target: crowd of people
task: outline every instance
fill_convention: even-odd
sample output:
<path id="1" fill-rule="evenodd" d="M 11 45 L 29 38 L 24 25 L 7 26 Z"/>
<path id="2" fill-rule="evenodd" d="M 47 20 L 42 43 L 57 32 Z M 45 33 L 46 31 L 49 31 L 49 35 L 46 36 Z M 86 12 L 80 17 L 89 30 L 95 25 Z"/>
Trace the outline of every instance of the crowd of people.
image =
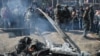
<path id="1" fill-rule="evenodd" d="M 100 12 L 97 11 L 97 13 L 95 9 L 94 11 L 93 5 L 92 5 L 85 7 L 81 6 L 78 8 L 77 8 L 73 6 L 72 7 L 70 6 L 66 6 L 68 5 L 63 6 L 59 4 L 55 6 L 57 7 L 54 9 L 52 7 L 46 8 L 45 12 L 47 12 L 49 16 L 53 18 L 56 23 L 57 24 L 64 30 L 69 31 L 70 29 L 73 30 L 84 30 L 84 32 L 83 36 L 86 37 L 86 36 L 89 30 L 89 32 L 90 32 L 99 34 L 100 32 Z M 36 10 L 36 6 L 34 6 L 33 5 L 28 9 L 26 13 L 25 12 L 22 14 L 17 13 L 19 12 L 18 7 L 15 7 L 18 9 L 16 9 L 12 11 L 11 11 L 7 5 L 5 5 L 5 6 L 1 8 L 1 18 L 2 20 L 0 20 L 1 21 L 3 20 L 3 27 L 6 28 L 21 27 L 20 24 L 23 24 L 24 18 L 27 19 L 25 20 L 29 19 L 30 14 L 35 12 L 31 10 L 33 10 L 32 6 L 33 7 L 35 7 Z M 32 18 L 34 18 L 33 14 L 32 16 L 31 14 Z M 32 13 L 29 13 L 30 12 Z M 1 25 L 1 22 L 0 23 Z"/>
<path id="2" fill-rule="evenodd" d="M 69 6 L 65 6 L 57 5 L 55 9 L 54 10 L 54 15 L 55 19 L 53 20 L 62 28 L 60 29 L 67 30 L 72 29 L 73 30 L 77 30 L 75 29 L 80 30 L 84 30 L 83 36 L 86 37 L 88 32 L 96 33 L 99 34 L 100 32 L 100 19 L 99 15 L 100 17 L 99 12 L 95 12 L 94 7 L 93 9 L 93 5 L 92 5 L 85 7 L 81 6 L 79 7 L 81 8 L 77 9 L 74 7 L 72 7 L 72 10 Z"/>

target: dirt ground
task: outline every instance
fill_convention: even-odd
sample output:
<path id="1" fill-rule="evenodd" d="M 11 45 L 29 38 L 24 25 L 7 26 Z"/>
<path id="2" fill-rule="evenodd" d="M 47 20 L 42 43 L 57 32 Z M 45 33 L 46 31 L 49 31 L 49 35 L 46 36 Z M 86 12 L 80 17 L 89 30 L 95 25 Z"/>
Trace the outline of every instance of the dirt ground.
<path id="1" fill-rule="evenodd" d="M 86 38 L 82 37 L 82 31 L 70 31 L 66 33 L 72 38 L 72 39 L 79 47 L 82 51 L 86 51 L 92 54 L 92 56 L 95 56 L 95 54 L 99 49 L 100 51 L 100 42 L 98 36 L 94 34 L 88 34 L 89 38 Z M 10 51 L 14 50 L 15 47 L 20 39 L 24 37 L 24 36 L 15 37 L 13 36 L 14 37 L 9 37 L 9 36 L 14 34 L 10 33 L 0 32 L 0 53 L 8 52 L 12 52 Z M 43 41 L 44 43 L 44 38 L 43 37 L 48 38 L 50 42 L 51 41 L 55 43 L 61 44 L 65 42 L 59 37 L 59 35 L 55 32 L 49 32 L 47 33 L 43 33 L 43 35 L 41 38 L 41 35 L 37 34 L 31 35 L 31 38 L 34 39 L 38 39 L 42 42 Z"/>
<path id="2" fill-rule="evenodd" d="M 67 34 L 71 37 L 71 40 L 72 38 L 75 43 L 76 41 L 76 43 L 82 51 L 86 51 L 90 53 L 91 53 L 92 56 L 96 56 L 95 55 L 98 50 L 100 50 L 100 39 L 97 35 L 92 33 L 87 35 L 88 37 L 89 38 L 84 38 L 82 35 L 82 31 L 72 31 Z"/>

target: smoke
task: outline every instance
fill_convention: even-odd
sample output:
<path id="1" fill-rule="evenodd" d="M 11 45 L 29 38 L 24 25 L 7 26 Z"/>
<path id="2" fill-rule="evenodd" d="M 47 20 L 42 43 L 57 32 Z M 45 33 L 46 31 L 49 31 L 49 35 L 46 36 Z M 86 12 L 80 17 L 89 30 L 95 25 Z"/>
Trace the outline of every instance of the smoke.
<path id="1" fill-rule="evenodd" d="M 22 5 L 22 1 L 20 0 L 9 0 L 7 4 L 7 5 L 12 12 L 13 14 L 17 14 L 22 15 L 24 14 L 27 8 L 27 7 Z M 26 4 L 27 4 L 27 3 L 26 2 Z"/>
<path id="2" fill-rule="evenodd" d="M 39 14 L 35 12 L 33 13 L 33 12 L 28 11 L 29 6 L 31 6 L 31 4 L 29 4 L 29 2 L 27 2 L 27 0 L 23 0 L 24 2 L 22 2 L 22 0 L 8 0 L 7 5 L 12 14 L 13 19 L 10 18 L 10 19 L 13 23 L 14 26 L 15 26 L 15 28 L 28 28 L 28 29 L 23 31 L 24 33 L 27 34 L 29 33 L 29 34 L 33 34 L 35 31 L 38 31 L 36 30 L 37 27 L 39 29 L 39 32 L 43 33 L 42 32 L 51 31 L 51 29 L 52 27 L 50 23 L 42 17 L 39 16 Z M 36 8 L 37 6 L 34 3 L 33 8 Z M 26 17 L 26 16 L 29 16 L 29 17 Z M 27 13 L 30 12 L 29 14 Z M 27 19 L 29 19 L 28 21 Z M 28 5 L 30 5 L 28 6 Z M 29 1 L 29 0 L 28 0 Z M 26 4 L 26 5 L 25 5 Z M 35 9 L 34 9 L 35 10 Z M 32 13 L 32 14 L 31 14 Z M 15 25 L 14 24 L 15 24 Z M 17 25 L 16 25 L 17 24 Z M 25 32 L 26 32 L 26 33 Z"/>

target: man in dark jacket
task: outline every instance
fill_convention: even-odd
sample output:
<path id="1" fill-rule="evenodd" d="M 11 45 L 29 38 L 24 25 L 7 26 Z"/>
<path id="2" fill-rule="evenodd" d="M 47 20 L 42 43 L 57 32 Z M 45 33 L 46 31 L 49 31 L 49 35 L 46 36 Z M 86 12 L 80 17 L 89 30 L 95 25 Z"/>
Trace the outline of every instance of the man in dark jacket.
<path id="1" fill-rule="evenodd" d="M 64 27 L 63 25 L 64 29 L 65 29 L 67 25 L 67 31 L 69 29 L 68 25 L 69 27 L 69 21 L 71 21 L 71 14 L 69 10 L 67 4 L 62 11 L 62 18 L 64 19 L 62 19 L 64 23 Z"/>
<path id="2" fill-rule="evenodd" d="M 84 26 L 84 31 L 83 35 L 85 38 L 90 28 L 90 24 L 89 13 L 89 9 L 90 11 L 89 7 L 86 7 L 86 9 L 83 16 Z"/>
<path id="3" fill-rule="evenodd" d="M 64 21 L 67 22 L 70 20 L 71 16 L 71 14 L 68 8 L 68 6 L 65 6 L 63 12 L 62 16 L 64 17 Z"/>
<path id="4" fill-rule="evenodd" d="M 90 7 L 88 8 L 90 8 L 89 12 L 90 24 L 90 29 L 91 27 L 90 31 L 93 32 L 94 31 L 93 27 L 94 23 L 93 25 L 94 16 L 95 16 L 94 10 L 92 5 L 90 5 Z"/>
<path id="5" fill-rule="evenodd" d="M 62 14 L 61 5 L 56 5 L 56 9 L 54 9 L 55 21 L 60 27 L 61 25 L 60 24 L 62 23 L 62 19 L 61 14 Z"/>
<path id="6" fill-rule="evenodd" d="M 83 18 L 84 10 L 83 6 L 80 6 L 78 15 L 79 17 L 79 28 L 82 29 L 83 29 Z"/>

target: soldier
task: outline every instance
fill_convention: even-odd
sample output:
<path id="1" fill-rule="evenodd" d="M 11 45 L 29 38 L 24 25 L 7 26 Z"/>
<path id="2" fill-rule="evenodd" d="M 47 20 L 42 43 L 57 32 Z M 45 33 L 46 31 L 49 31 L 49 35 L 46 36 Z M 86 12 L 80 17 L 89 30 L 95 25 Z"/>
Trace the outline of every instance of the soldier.
<path id="1" fill-rule="evenodd" d="M 94 29 L 93 27 L 95 33 L 99 34 L 99 21 L 98 10 L 95 14 L 94 21 L 93 20 L 94 25 Z"/>
<path id="2" fill-rule="evenodd" d="M 100 16 L 99 19 L 98 30 L 99 32 L 98 33 L 100 38 Z"/>
<path id="3" fill-rule="evenodd" d="M 68 6 L 65 6 L 63 11 L 63 15 L 62 15 L 65 19 L 63 20 L 67 22 L 70 21 L 71 15 L 70 10 L 69 12 Z"/>
<path id="4" fill-rule="evenodd" d="M 86 37 L 87 33 L 88 32 L 90 28 L 90 24 L 89 13 L 89 7 L 86 7 L 85 11 L 83 15 L 84 27 L 84 31 L 83 36 Z"/>
<path id="5" fill-rule="evenodd" d="M 28 35 L 30 35 L 30 31 L 31 33 L 30 29 L 32 25 L 32 22 L 34 26 L 35 25 L 35 21 L 34 10 L 31 5 L 25 13 L 24 16 L 25 17 L 24 22 L 25 22 L 24 26 L 26 29 L 24 33 Z"/>
<path id="6" fill-rule="evenodd" d="M 27 11 L 26 11 L 24 15 L 25 15 L 25 20 L 29 20 L 33 18 L 34 9 L 31 7 L 29 7 Z"/>
<path id="7" fill-rule="evenodd" d="M 94 23 L 97 23 L 95 24 L 96 30 L 95 28 L 96 33 L 100 36 L 100 20 L 99 11 L 97 11 L 95 15 L 95 16 L 94 20 L 95 18 Z"/>
<path id="8" fill-rule="evenodd" d="M 67 27 L 71 18 L 71 14 L 68 8 L 68 6 L 65 6 L 62 12 L 62 15 L 63 19 L 62 19 L 64 23 L 64 25 L 68 24 L 67 25 Z M 63 27 L 65 28 L 66 26 Z M 68 26 L 67 29 L 68 31 Z"/>
<path id="9" fill-rule="evenodd" d="M 92 5 L 90 5 L 90 7 L 88 8 L 90 8 L 89 12 L 90 24 L 91 28 L 90 26 L 91 29 L 90 30 L 92 33 L 94 31 L 93 27 L 94 23 L 93 25 L 94 15 L 95 15 L 94 10 Z"/>
<path id="10" fill-rule="evenodd" d="M 80 6 L 79 13 L 78 12 L 79 20 L 79 28 L 82 29 L 83 27 L 83 15 L 84 11 L 83 6 Z"/>
<path id="11" fill-rule="evenodd" d="M 62 20 L 60 19 L 62 19 L 61 15 L 62 13 L 61 9 L 61 5 L 56 5 L 56 9 L 54 9 L 55 20 L 56 24 L 60 25 L 61 27 L 60 23 L 61 25 Z"/>

